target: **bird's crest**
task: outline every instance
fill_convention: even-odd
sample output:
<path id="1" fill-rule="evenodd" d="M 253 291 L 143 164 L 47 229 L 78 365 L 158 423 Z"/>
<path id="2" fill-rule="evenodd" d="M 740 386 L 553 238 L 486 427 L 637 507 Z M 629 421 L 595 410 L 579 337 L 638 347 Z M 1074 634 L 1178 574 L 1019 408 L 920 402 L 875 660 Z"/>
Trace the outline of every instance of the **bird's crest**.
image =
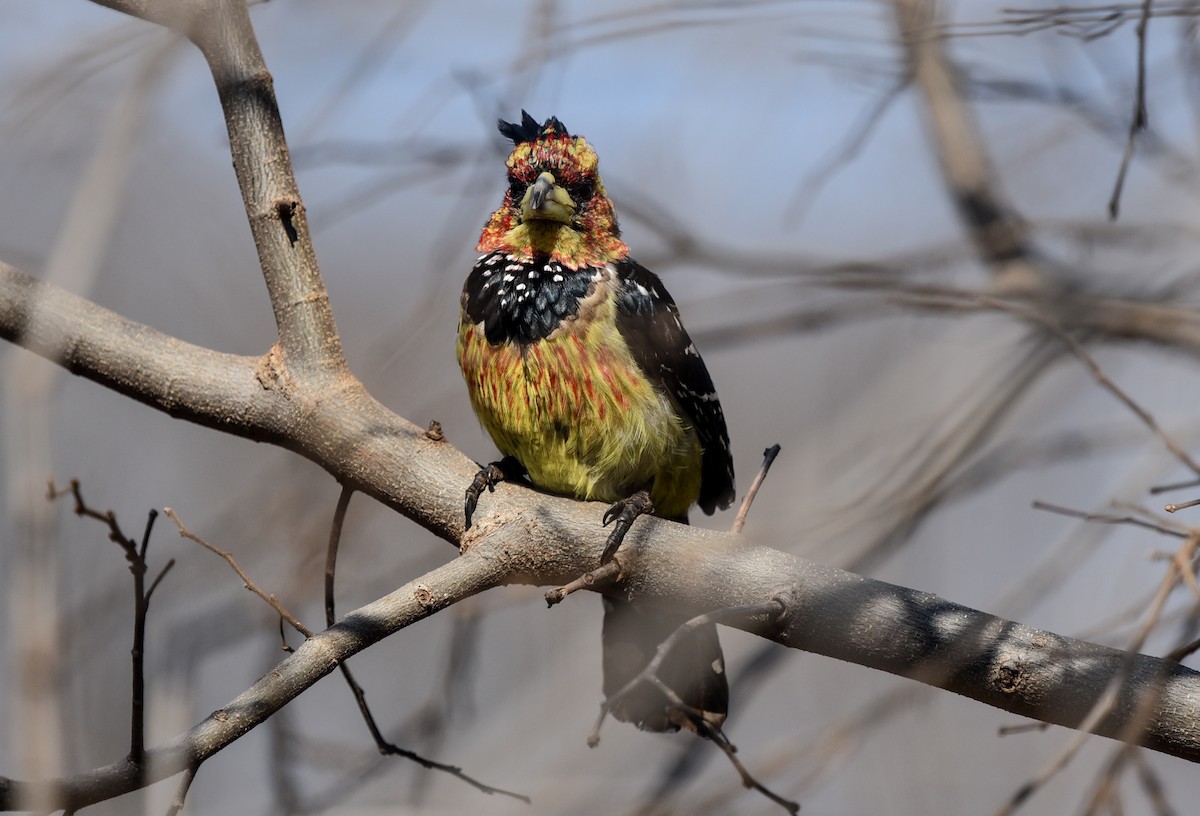
<path id="1" fill-rule="evenodd" d="M 561 122 L 555 117 L 550 117 L 542 125 L 527 112 L 522 109 L 522 120 L 520 124 L 511 123 L 503 120 L 498 120 L 498 128 L 501 134 L 512 141 L 515 146 L 527 142 L 533 142 L 539 139 L 552 136 L 567 137 L 571 136 Z"/>

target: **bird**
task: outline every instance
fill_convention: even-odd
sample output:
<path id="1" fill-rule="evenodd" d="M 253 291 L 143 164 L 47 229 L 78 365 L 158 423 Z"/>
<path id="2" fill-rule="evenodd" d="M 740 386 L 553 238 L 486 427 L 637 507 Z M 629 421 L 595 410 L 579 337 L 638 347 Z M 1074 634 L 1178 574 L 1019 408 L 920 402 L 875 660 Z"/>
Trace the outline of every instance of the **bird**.
<path id="1" fill-rule="evenodd" d="M 687 524 L 687 511 L 696 504 L 707 514 L 729 507 L 735 496 L 733 461 L 725 417 L 709 371 L 682 322 L 678 308 L 659 277 L 632 259 L 621 235 L 614 207 L 599 174 L 597 152 L 583 137 L 571 134 L 556 116 L 540 122 L 523 110 L 519 124 L 498 120 L 498 131 L 512 143 L 503 201 L 486 222 L 477 247 L 478 257 L 463 287 L 456 351 L 474 412 L 504 458 L 483 468 L 467 492 L 464 510 L 468 529 L 480 495 L 499 481 L 527 480 L 537 489 L 574 498 L 612 503 L 602 522 L 615 522 L 600 563 L 613 559 L 629 526 L 643 512 Z M 729 691 L 721 648 L 714 624 L 706 624 L 679 641 L 661 665 L 659 675 L 691 711 L 670 704 L 661 691 L 644 681 L 618 700 L 610 713 L 647 731 L 720 729 L 727 715 Z M 602 632 L 603 691 L 607 699 L 639 675 L 664 640 L 689 617 L 676 610 L 643 608 L 626 597 L 604 596 L 605 614 Z"/>

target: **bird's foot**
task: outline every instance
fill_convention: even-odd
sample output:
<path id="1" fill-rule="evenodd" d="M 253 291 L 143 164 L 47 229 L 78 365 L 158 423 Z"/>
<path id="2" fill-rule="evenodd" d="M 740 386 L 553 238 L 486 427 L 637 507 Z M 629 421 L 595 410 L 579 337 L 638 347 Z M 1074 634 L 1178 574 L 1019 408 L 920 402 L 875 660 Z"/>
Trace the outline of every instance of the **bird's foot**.
<path id="1" fill-rule="evenodd" d="M 654 514 L 654 508 L 647 490 L 641 490 L 628 497 L 614 503 L 606 512 L 602 520 L 603 527 L 615 521 L 614 528 L 610 534 L 601 557 L 601 564 L 607 564 L 615 555 L 635 519 L 642 514 Z"/>
<path id="2" fill-rule="evenodd" d="M 490 463 L 481 468 L 466 491 L 464 505 L 465 529 L 471 529 L 473 515 L 477 507 L 478 501 L 485 489 L 489 492 L 494 492 L 495 486 L 500 483 L 506 481 L 512 482 L 521 479 L 525 473 L 523 466 L 513 457 L 509 456 L 499 461 Z"/>

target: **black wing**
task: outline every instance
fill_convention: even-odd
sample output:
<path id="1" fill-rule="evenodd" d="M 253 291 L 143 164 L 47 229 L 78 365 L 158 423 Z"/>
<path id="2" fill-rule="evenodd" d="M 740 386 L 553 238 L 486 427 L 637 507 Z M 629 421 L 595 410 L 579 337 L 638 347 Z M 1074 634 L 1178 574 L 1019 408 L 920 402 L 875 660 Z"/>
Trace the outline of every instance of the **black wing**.
<path id="1" fill-rule="evenodd" d="M 706 514 L 712 514 L 717 507 L 727 508 L 735 497 L 733 464 L 725 418 L 709 372 L 682 323 L 676 305 L 658 277 L 631 259 L 627 259 L 613 264 L 623 285 L 617 299 L 617 326 L 629 346 L 636 361 L 648 377 L 662 386 L 695 429 L 703 449 L 701 491 L 698 502 Z"/>

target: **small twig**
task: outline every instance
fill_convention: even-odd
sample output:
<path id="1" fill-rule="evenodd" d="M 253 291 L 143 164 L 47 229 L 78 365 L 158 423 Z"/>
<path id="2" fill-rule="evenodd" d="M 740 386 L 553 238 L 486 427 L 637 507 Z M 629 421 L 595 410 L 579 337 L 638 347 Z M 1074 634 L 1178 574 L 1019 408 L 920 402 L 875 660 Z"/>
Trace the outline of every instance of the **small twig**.
<path id="1" fill-rule="evenodd" d="M 1200 505 L 1200 499 L 1196 499 L 1180 503 L 1169 503 L 1165 505 L 1163 509 L 1167 512 L 1172 513 L 1195 506 Z"/>
<path id="2" fill-rule="evenodd" d="M 199 768 L 198 763 L 189 767 L 184 771 L 174 797 L 164 816 L 177 816 L 184 806 L 187 794 Z"/>
<path id="3" fill-rule="evenodd" d="M 1160 440 L 1177 459 L 1194 473 L 1200 474 L 1200 465 L 1194 460 L 1164 431 L 1150 412 L 1145 409 L 1115 383 L 1108 376 L 1086 349 L 1049 316 L 1028 306 L 988 295 L 977 295 L 980 302 L 993 308 L 1013 313 L 1040 324 L 1066 345 L 1073 355 L 1087 367 L 1097 383 L 1110 392 L 1137 416 Z"/>
<path id="4" fill-rule="evenodd" d="M 912 81 L 911 72 L 905 71 L 864 111 L 859 113 L 859 118 L 843 137 L 843 142 L 834 153 L 818 163 L 819 170 L 809 174 L 800 184 L 785 209 L 785 216 L 790 226 L 795 227 L 803 219 L 806 212 L 828 181 L 858 156 L 869 138 L 890 108 L 900 98 Z"/>
<path id="5" fill-rule="evenodd" d="M 1050 725 L 1042 722 L 1035 722 L 1009 726 L 1002 726 L 997 729 L 998 736 L 1007 736 L 1036 731 L 1045 731 Z"/>
<path id="6" fill-rule="evenodd" d="M 281 616 L 278 620 L 279 628 L 279 633 L 281 644 L 281 650 L 286 653 L 290 654 L 294 652 L 294 650 L 287 641 L 286 636 L 285 621 Z"/>
<path id="7" fill-rule="evenodd" d="M 602 702 L 599 716 L 587 740 L 590 748 L 599 744 L 599 731 L 604 720 L 615 705 L 641 683 L 649 683 L 663 693 L 669 704 L 681 712 L 698 735 L 717 745 L 725 754 L 738 772 L 744 786 L 749 789 L 754 789 L 792 814 L 798 813 L 801 805 L 776 794 L 754 778 L 736 756 L 737 750 L 720 729 L 712 726 L 705 720 L 702 712 L 684 703 L 677 693 L 661 680 L 658 673 L 664 660 L 677 643 L 699 627 L 711 624 L 727 624 L 759 618 L 765 618 L 775 625 L 787 611 L 788 606 L 783 596 L 778 596 L 765 603 L 726 608 L 696 616 L 681 625 L 659 645 L 654 656 L 643 669 L 620 689 Z"/>
<path id="8" fill-rule="evenodd" d="M 173 568 L 176 562 L 172 557 L 162 569 L 151 583 L 145 594 L 145 598 L 147 605 L 152 595 L 168 572 Z"/>
<path id="9" fill-rule="evenodd" d="M 619 559 L 615 558 L 603 565 L 578 577 L 567 584 L 547 591 L 544 596 L 548 606 L 551 607 L 559 603 L 572 593 L 584 589 L 593 589 L 604 586 L 616 579 L 621 570 Z"/>
<path id="10" fill-rule="evenodd" d="M 745 788 L 757 790 L 767 798 L 781 806 L 788 812 L 794 816 L 800 811 L 800 803 L 783 798 L 766 787 L 750 774 L 744 765 L 736 755 L 737 749 L 723 733 L 713 730 L 701 721 L 701 726 L 704 730 L 700 734 L 718 746 L 723 752 L 737 771 Z"/>
<path id="11" fill-rule="evenodd" d="M 220 549 L 187 529 L 173 509 L 164 507 L 164 513 L 176 524 L 181 536 L 202 546 L 225 560 L 243 581 L 244 587 L 262 599 L 297 631 L 308 639 L 314 633 L 286 609 L 273 594 L 268 594 L 252 581 L 240 566 L 231 552 Z"/>
<path id="12" fill-rule="evenodd" d="M 787 604 L 780 595 L 765 603 L 725 608 L 696 616 L 686 621 L 660 643 L 654 656 L 639 673 L 601 703 L 599 715 L 587 740 L 589 748 L 598 745 L 600 728 L 611 710 L 640 684 L 649 683 L 664 693 L 672 704 L 687 713 L 691 709 L 660 679 L 658 672 L 665 658 L 680 640 L 699 627 L 710 624 L 732 624 L 765 616 L 771 623 L 777 623 L 787 609 Z M 698 712 L 692 720 L 701 719 Z"/>
<path id="13" fill-rule="evenodd" d="M 1186 658 L 1200 649 L 1200 637 L 1167 653 L 1166 658 L 1177 662 L 1181 662 Z"/>
<path id="14" fill-rule="evenodd" d="M 326 626 L 333 626 L 336 620 L 335 613 L 335 581 L 337 557 L 342 529 L 349 502 L 354 492 L 351 487 L 344 485 L 338 499 L 332 521 L 327 550 L 327 555 L 324 581 Z"/>
<path id="15" fill-rule="evenodd" d="M 1136 90 L 1135 94 L 1134 107 L 1124 152 L 1108 207 L 1110 220 L 1116 220 L 1119 214 L 1119 203 L 1127 173 L 1133 156 L 1137 134 L 1148 127 L 1148 116 L 1146 102 L 1146 47 L 1148 25 L 1152 12 L 1153 0 L 1143 0 L 1141 15 L 1136 31 L 1138 41 Z"/>
<path id="16" fill-rule="evenodd" d="M 1179 482 L 1153 486 L 1148 490 L 1153 496 L 1160 493 L 1200 486 L 1200 479 L 1194 478 Z"/>
<path id="17" fill-rule="evenodd" d="M 339 668 L 354 697 L 361 715 L 381 755 L 399 756 L 415 762 L 427 769 L 445 772 L 469 784 L 486 794 L 498 794 L 514 798 L 529 804 L 532 800 L 528 796 L 487 785 L 464 773 L 460 767 L 434 761 L 396 745 L 385 738 L 374 717 L 362 688 L 349 668 L 347 661 L 341 661 Z M 344 484 L 336 505 L 329 536 L 325 573 L 325 607 L 326 625 L 332 627 L 335 623 L 335 585 L 337 557 L 345 518 L 354 489 Z"/>
<path id="18" fill-rule="evenodd" d="M 1032 504 L 1032 508 L 1091 522 L 1106 524 L 1121 524 L 1142 527 L 1166 535 L 1183 539 L 1187 539 L 1189 533 L 1171 528 L 1161 524 L 1146 521 L 1131 515 L 1122 516 L 1092 513 L 1036 500 Z"/>
<path id="19" fill-rule="evenodd" d="M 1130 758 L 1136 770 L 1138 779 L 1143 790 L 1153 806 L 1155 814 L 1159 816 L 1168 816 L 1176 812 L 1167 799 L 1165 788 L 1161 779 L 1146 760 L 1144 751 L 1136 748 L 1132 753 Z"/>
<path id="20" fill-rule="evenodd" d="M 775 459 L 781 450 L 781 446 L 777 443 L 765 450 L 763 462 L 740 507 L 730 530 L 736 534 L 742 531 L 752 503 L 766 476 Z"/>
<path id="21" fill-rule="evenodd" d="M 1122 745 L 1115 750 L 1103 769 L 1093 791 L 1081 813 L 1085 816 L 1093 816 L 1105 812 L 1120 813 L 1118 783 L 1120 775 L 1136 748 L 1129 745 Z"/>
<path id="22" fill-rule="evenodd" d="M 996 816 L 1009 816 L 1025 803 L 1032 795 L 1071 761 L 1085 742 L 1090 731 L 1116 708 L 1119 694 L 1129 676 L 1135 656 L 1140 652 L 1151 632 L 1158 622 L 1167 600 L 1180 580 L 1176 559 L 1172 559 L 1151 602 L 1146 620 L 1127 646 L 1126 655 L 1119 670 L 1078 728 L 1078 732 L 1070 741 L 1067 747 L 1036 776 L 1020 787 L 1005 805 L 996 812 Z M 1159 701 L 1158 687 L 1153 684 L 1137 703 L 1136 716 L 1131 718 L 1118 738 L 1124 742 L 1132 742 Z M 1179 551 L 1181 558 L 1190 561 L 1200 546 L 1200 532 L 1188 534 Z"/>
<path id="23" fill-rule="evenodd" d="M 149 603 L 152 594 L 175 563 L 174 558 L 168 561 L 147 588 L 145 582 L 148 567 L 146 559 L 150 537 L 157 517 L 157 510 L 149 511 L 140 543 L 125 535 L 113 510 L 99 511 L 88 505 L 82 496 L 79 479 L 72 479 L 67 490 L 59 489 L 51 479 L 48 485 L 48 498 L 52 501 L 69 494 L 74 500 L 73 510 L 77 515 L 99 520 L 108 527 L 110 540 L 118 544 L 123 550 L 133 578 L 134 608 L 133 642 L 131 649 L 131 700 L 129 761 L 140 767 L 144 761 L 145 747 L 145 677 L 144 670 L 145 632 Z"/>

